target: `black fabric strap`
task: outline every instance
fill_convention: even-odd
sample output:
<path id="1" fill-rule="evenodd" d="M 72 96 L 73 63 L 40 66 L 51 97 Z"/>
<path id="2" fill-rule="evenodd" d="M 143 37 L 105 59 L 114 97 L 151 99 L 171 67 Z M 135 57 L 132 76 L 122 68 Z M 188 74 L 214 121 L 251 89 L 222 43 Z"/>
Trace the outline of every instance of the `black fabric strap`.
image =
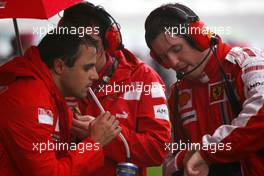
<path id="1" fill-rule="evenodd" d="M 235 93 L 235 87 L 232 82 L 229 81 L 227 76 L 224 70 L 222 63 L 220 61 L 216 52 L 216 50 L 213 46 L 211 49 L 214 55 L 217 60 L 221 75 L 224 80 L 224 86 L 226 94 L 228 98 L 228 100 L 231 106 L 232 111 L 234 116 L 237 117 L 240 112 L 241 112 L 242 108 L 240 103 Z"/>

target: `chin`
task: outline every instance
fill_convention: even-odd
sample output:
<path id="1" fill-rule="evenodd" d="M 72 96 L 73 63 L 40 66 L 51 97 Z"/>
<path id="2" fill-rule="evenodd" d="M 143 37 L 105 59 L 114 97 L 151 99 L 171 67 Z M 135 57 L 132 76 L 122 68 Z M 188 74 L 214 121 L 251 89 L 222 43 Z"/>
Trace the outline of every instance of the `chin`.
<path id="1" fill-rule="evenodd" d="M 82 92 L 78 93 L 77 94 L 76 92 L 75 97 L 82 99 L 87 97 L 87 92 L 84 93 Z"/>
<path id="2" fill-rule="evenodd" d="M 199 75 L 189 75 L 185 77 L 187 78 L 185 79 L 192 80 L 198 80 L 199 79 Z"/>
<path id="3" fill-rule="evenodd" d="M 80 96 L 78 97 L 82 99 L 87 97 L 87 93 L 84 93 L 80 95 Z"/>

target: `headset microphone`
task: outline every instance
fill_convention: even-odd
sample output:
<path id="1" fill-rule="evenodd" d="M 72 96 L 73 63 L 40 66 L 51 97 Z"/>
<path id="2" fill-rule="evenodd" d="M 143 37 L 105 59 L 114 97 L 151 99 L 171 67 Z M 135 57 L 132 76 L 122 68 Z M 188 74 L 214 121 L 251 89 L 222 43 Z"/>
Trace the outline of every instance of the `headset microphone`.
<path id="1" fill-rule="evenodd" d="M 180 80 L 182 80 L 184 78 L 185 74 L 184 72 L 177 72 L 176 75 L 177 81 Z"/>

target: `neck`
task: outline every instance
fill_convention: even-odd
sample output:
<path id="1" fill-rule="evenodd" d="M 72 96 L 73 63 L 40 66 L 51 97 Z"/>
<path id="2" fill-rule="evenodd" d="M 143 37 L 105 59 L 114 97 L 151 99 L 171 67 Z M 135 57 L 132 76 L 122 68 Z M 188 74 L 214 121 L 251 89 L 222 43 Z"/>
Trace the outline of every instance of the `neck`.
<path id="1" fill-rule="evenodd" d="M 99 73 L 100 71 L 101 73 L 101 71 L 104 67 L 106 64 L 106 53 L 104 52 L 97 58 L 96 69 Z"/>
<path id="2" fill-rule="evenodd" d="M 50 72 L 54 81 L 55 84 L 58 88 L 63 96 L 66 97 L 66 95 L 62 85 L 61 84 L 59 77 L 54 71 L 55 70 L 50 70 Z"/>
<path id="3" fill-rule="evenodd" d="M 207 55 L 210 49 L 209 47 L 207 50 L 206 48 L 206 50 L 202 52 L 201 57 L 202 58 L 206 57 L 205 62 L 200 66 L 204 69 L 207 64 L 213 53 L 211 51 L 207 57 Z"/>

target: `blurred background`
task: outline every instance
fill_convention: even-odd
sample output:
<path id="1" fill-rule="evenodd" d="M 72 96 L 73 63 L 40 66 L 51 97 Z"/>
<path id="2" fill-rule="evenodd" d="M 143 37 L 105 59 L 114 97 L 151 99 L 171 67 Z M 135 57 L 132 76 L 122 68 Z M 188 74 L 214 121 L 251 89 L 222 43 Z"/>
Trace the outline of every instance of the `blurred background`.
<path id="1" fill-rule="evenodd" d="M 144 23 L 147 16 L 153 9 L 163 4 L 171 2 L 179 2 L 191 7 L 206 24 L 208 27 L 217 28 L 228 28 L 229 32 L 224 33 L 219 33 L 225 41 L 235 45 L 257 47 L 264 48 L 264 36 L 262 32 L 264 28 L 264 0 L 183 0 L 179 1 L 157 0 L 90 0 L 96 5 L 102 5 L 116 20 L 121 26 L 121 31 L 123 38 L 123 42 L 128 49 L 132 50 L 135 54 L 154 68 L 162 77 L 168 88 L 175 80 L 175 73 L 172 71 L 165 70 L 160 67 L 151 60 L 149 54 L 149 50 L 145 44 L 144 35 Z M 36 45 L 43 36 L 37 35 L 35 31 L 41 27 L 51 28 L 56 26 L 60 18 L 60 14 L 58 14 L 48 20 L 26 19 L 18 19 L 18 24 L 21 35 L 22 43 L 25 49 L 33 44 Z M 0 65 L 11 59 L 11 58 L 17 54 L 15 46 L 14 37 L 15 36 L 12 19 L 0 19 Z M 161 174 L 159 169 L 153 169 L 149 171 L 149 175 L 159 175 Z"/>

